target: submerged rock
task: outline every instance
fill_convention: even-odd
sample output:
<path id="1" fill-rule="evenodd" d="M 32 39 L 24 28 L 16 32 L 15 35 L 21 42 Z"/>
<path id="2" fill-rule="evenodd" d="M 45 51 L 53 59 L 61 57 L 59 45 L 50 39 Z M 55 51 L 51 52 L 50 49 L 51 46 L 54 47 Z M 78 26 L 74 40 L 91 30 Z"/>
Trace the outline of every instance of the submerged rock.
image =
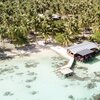
<path id="1" fill-rule="evenodd" d="M 89 89 L 91 89 L 96 87 L 96 83 L 92 82 L 93 83 L 89 83 L 85 86 Z"/>
<path id="2" fill-rule="evenodd" d="M 25 67 L 29 68 L 33 66 L 35 64 L 26 64 Z"/>
<path id="3" fill-rule="evenodd" d="M 38 92 L 34 91 L 30 93 L 33 95 L 38 94 L 36 93 Z"/>
<path id="4" fill-rule="evenodd" d="M 92 82 L 100 82 L 100 79 L 91 79 Z"/>
<path id="5" fill-rule="evenodd" d="M 30 72 L 26 75 L 31 75 L 29 76 L 34 75 L 36 74 L 34 72 Z"/>
<path id="6" fill-rule="evenodd" d="M 0 79 L 0 81 L 1 81 L 5 79 Z"/>
<path id="7" fill-rule="evenodd" d="M 25 67 L 27 68 L 34 67 L 32 68 L 38 67 L 36 66 L 40 63 L 36 62 L 32 62 L 34 63 L 25 63 Z"/>
<path id="8" fill-rule="evenodd" d="M 83 98 L 82 100 L 89 100 L 87 98 Z"/>
<path id="9" fill-rule="evenodd" d="M 34 79 L 29 79 L 25 81 L 27 82 L 32 82 L 36 80 L 36 77 L 32 78 Z"/>
<path id="10" fill-rule="evenodd" d="M 59 56 L 55 56 L 51 58 L 54 60 L 64 60 L 66 58 Z"/>
<path id="11" fill-rule="evenodd" d="M 30 85 L 26 85 L 27 88 L 31 88 L 31 86 Z"/>
<path id="12" fill-rule="evenodd" d="M 14 66 L 15 69 L 19 69 L 19 67 L 18 66 Z"/>
<path id="13" fill-rule="evenodd" d="M 75 74 L 76 75 L 74 75 L 70 77 L 67 78 L 69 79 L 82 81 L 89 80 L 91 78 L 89 77 L 80 77 Z"/>
<path id="14" fill-rule="evenodd" d="M 98 77 L 100 77 L 100 72 L 94 72 L 94 74 Z"/>
<path id="15" fill-rule="evenodd" d="M 15 72 L 14 71 L 13 68 L 6 68 L 4 69 L 0 68 L 0 74 L 2 74 L 6 72 L 11 73 Z"/>
<path id="16" fill-rule="evenodd" d="M 8 91 L 4 93 L 4 96 L 12 96 L 14 94 L 9 91 Z"/>
<path id="17" fill-rule="evenodd" d="M 93 100 L 100 100 L 100 94 L 97 94 L 93 96 Z"/>
<path id="18" fill-rule="evenodd" d="M 89 70 L 87 69 L 89 68 L 83 67 L 77 67 L 77 69 Z"/>
<path id="19" fill-rule="evenodd" d="M 64 87 L 68 87 L 68 85 L 64 85 Z"/>
<path id="20" fill-rule="evenodd" d="M 34 79 L 30 79 L 26 80 L 26 82 L 32 82 L 33 80 Z"/>
<path id="21" fill-rule="evenodd" d="M 23 75 L 25 73 L 16 73 L 16 75 Z"/>
<path id="22" fill-rule="evenodd" d="M 68 98 L 72 99 L 70 100 L 75 100 L 73 96 L 71 95 L 68 96 Z"/>

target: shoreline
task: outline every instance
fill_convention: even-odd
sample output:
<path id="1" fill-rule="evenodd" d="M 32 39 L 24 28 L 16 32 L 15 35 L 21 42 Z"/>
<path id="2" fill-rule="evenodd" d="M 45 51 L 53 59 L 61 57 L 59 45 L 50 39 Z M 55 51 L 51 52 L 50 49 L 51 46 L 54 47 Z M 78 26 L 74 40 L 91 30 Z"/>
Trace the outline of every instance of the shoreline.
<path id="1" fill-rule="evenodd" d="M 40 51 L 38 50 L 41 49 L 41 46 L 45 48 L 45 47 L 49 47 L 50 49 L 64 57 L 70 61 L 67 63 L 68 64 L 62 67 L 72 68 L 71 67 L 74 61 L 74 60 L 75 59 L 67 54 L 67 50 L 65 48 L 58 45 L 49 44 L 45 45 L 43 39 L 42 41 L 38 41 L 34 43 L 33 42 L 30 46 L 26 46 L 24 47 L 19 49 L 15 48 L 13 44 L 7 43 L 7 47 L 10 47 L 6 49 L 8 49 L 12 48 L 10 49 L 12 50 L 3 52 L 8 56 L 14 57 L 19 56 L 29 55 L 35 52 L 36 52 Z"/>
<path id="2" fill-rule="evenodd" d="M 67 53 L 67 49 L 66 49 L 63 47 L 58 45 L 54 46 L 51 44 L 47 44 L 48 47 L 50 47 L 50 49 L 61 55 L 70 61 L 67 63 L 69 64 L 65 65 L 67 68 L 71 68 L 72 65 L 74 61 L 74 58 L 68 55 Z M 38 41 L 38 44 L 44 46 L 45 46 L 44 41 Z"/>
<path id="3" fill-rule="evenodd" d="M 67 50 L 64 48 L 60 46 L 55 46 L 57 47 L 50 47 L 52 50 L 58 53 L 64 57 L 69 60 L 67 64 L 68 65 L 66 65 L 61 68 L 65 67 L 63 68 L 67 67 L 65 68 L 70 68 L 70 70 L 74 61 L 74 58 L 70 56 L 67 54 Z"/>

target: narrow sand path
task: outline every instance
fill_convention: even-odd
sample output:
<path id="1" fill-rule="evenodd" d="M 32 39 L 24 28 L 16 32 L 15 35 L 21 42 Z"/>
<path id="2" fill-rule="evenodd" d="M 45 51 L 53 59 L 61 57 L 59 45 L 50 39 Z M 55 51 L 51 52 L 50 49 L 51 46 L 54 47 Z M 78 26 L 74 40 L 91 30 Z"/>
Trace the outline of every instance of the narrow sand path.
<path id="1" fill-rule="evenodd" d="M 67 68 L 71 68 L 74 61 L 74 58 L 70 56 L 67 54 L 67 50 L 63 47 L 59 46 L 48 45 L 52 50 L 58 53 L 64 57 L 68 59 L 69 59 L 69 61 L 67 65 L 63 66 L 65 68 L 66 67 Z M 38 41 L 38 44 L 44 46 L 45 46 L 44 41 Z"/>

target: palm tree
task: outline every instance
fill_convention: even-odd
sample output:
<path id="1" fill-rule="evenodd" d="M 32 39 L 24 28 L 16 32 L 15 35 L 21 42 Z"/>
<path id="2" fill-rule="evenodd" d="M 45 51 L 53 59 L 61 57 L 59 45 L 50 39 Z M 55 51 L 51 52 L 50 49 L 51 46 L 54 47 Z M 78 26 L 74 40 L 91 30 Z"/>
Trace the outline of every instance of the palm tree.
<path id="1" fill-rule="evenodd" d="M 42 34 L 45 40 L 45 43 L 47 43 L 47 40 L 49 36 L 48 27 L 49 29 L 47 21 L 46 20 L 45 18 L 43 22 L 42 21 L 41 30 Z"/>
<path id="2" fill-rule="evenodd" d="M 44 33 L 45 40 L 47 39 L 49 35 L 55 39 L 57 37 L 61 38 L 60 37 L 64 38 L 61 40 L 66 41 L 67 41 L 68 38 L 71 41 L 69 38 L 69 37 L 73 37 L 73 40 L 79 33 L 80 35 L 80 29 L 84 29 L 88 27 L 92 27 L 94 33 L 96 33 L 100 31 L 100 1 L 98 0 L 83 0 L 85 1 L 79 0 L 1 0 L 0 3 L 0 35 L 3 41 L 4 39 L 5 38 L 10 39 L 15 41 L 22 44 L 27 42 L 23 42 L 24 40 L 19 37 L 22 37 L 27 40 L 27 36 L 30 31 L 33 30 L 36 32 L 43 33 L 42 36 Z M 63 20 L 59 20 L 53 21 L 55 20 L 50 19 L 50 15 L 53 15 L 51 14 L 56 14 L 65 15 L 67 18 Z M 46 17 L 42 18 L 37 15 L 42 14 Z M 66 44 L 65 42 L 62 44 Z M 68 16 L 71 15 L 70 17 Z"/>

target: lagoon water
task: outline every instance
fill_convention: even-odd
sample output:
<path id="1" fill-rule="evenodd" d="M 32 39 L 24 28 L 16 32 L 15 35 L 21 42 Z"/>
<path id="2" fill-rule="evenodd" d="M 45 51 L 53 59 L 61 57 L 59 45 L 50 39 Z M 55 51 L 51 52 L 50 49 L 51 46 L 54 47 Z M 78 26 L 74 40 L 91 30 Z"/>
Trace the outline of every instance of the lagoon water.
<path id="1" fill-rule="evenodd" d="M 53 71 L 57 68 L 56 67 L 62 66 L 69 60 L 67 60 L 53 51 L 45 48 L 46 49 L 41 49 L 39 52 L 33 53 L 29 56 L 15 57 L 17 58 L 6 60 L 0 61 L 0 100 L 94 100 L 93 97 L 95 95 L 100 93 L 100 67 L 100 56 L 97 56 L 94 60 L 84 64 L 82 63 L 77 62 L 74 69 L 75 75 L 72 76 L 65 79 L 57 76 L 55 72 Z"/>

